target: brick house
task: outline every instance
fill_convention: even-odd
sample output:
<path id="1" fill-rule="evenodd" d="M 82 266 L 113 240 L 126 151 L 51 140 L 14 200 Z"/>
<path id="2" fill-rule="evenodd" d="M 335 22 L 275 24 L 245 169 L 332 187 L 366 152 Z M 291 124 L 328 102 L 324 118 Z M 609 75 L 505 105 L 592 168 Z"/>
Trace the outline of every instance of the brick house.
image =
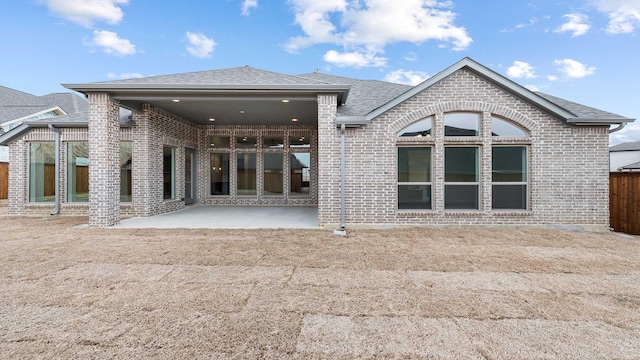
<path id="1" fill-rule="evenodd" d="M 415 87 L 378 81 L 360 80 L 318 73 L 293 76 L 245 67 L 116 81 L 64 85 L 85 94 L 90 102 L 88 118 L 68 116 L 40 122 L 29 122 L 0 137 L 0 144 L 11 145 L 9 215 L 21 215 L 61 210 L 61 214 L 89 214 L 90 226 L 112 226 L 123 216 L 150 216 L 180 209 L 190 205 L 317 206 L 320 226 L 405 224 L 410 225 L 516 225 L 575 224 L 605 228 L 608 224 L 609 126 L 623 126 L 631 119 L 543 94 L 532 92 L 466 57 Z M 55 196 L 43 191 L 53 180 L 44 176 L 47 165 L 59 175 Z M 132 116 L 123 119 L 119 116 L 120 106 L 132 110 Z"/>

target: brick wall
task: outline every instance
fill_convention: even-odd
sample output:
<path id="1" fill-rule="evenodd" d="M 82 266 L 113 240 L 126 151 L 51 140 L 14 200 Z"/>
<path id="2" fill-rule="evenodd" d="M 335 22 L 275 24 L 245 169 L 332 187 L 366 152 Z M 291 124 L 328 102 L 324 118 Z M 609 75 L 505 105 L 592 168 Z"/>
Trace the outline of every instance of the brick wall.
<path id="1" fill-rule="evenodd" d="M 575 224 L 608 226 L 608 129 L 604 127 L 579 127 L 571 126 L 546 114 L 465 70 L 460 70 L 453 75 L 383 114 L 364 127 L 348 130 L 346 137 L 346 204 L 347 224 L 417 224 L 424 225 Z M 474 138 L 446 138 L 448 144 L 480 146 L 480 207 L 477 211 L 444 210 L 444 160 L 443 113 L 453 111 L 467 111 L 480 113 L 482 117 L 482 136 Z M 529 173 L 530 209 L 526 211 L 491 211 L 491 143 L 513 143 L 516 139 L 492 139 L 490 135 L 490 120 L 492 113 L 513 121 L 530 130 L 530 138 L 516 140 L 521 144 L 529 145 Z M 421 143 L 433 146 L 433 211 L 397 211 L 396 155 L 397 143 L 407 143 L 396 139 L 397 132 L 412 123 L 427 116 L 435 116 L 432 139 Z M 319 121 L 321 181 L 319 199 L 319 217 L 321 225 L 339 225 L 339 172 L 333 171 L 339 151 L 339 139 L 334 125 L 321 117 Z"/>

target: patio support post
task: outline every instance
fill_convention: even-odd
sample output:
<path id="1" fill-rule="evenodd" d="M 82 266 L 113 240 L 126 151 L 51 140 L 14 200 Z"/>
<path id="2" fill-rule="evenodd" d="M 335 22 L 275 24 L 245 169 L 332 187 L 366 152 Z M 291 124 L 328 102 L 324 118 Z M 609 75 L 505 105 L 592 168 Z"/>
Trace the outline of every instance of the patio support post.
<path id="1" fill-rule="evenodd" d="M 345 124 L 341 124 L 340 132 L 340 179 L 341 213 L 341 217 L 340 230 L 344 231 L 346 229 L 345 210 Z"/>
<path id="2" fill-rule="evenodd" d="M 88 93 L 89 103 L 89 158 L 90 162 L 89 171 L 89 226 L 105 227 L 117 224 L 120 220 L 120 162 L 119 145 L 120 141 L 119 110 L 119 103 L 111 99 L 108 93 Z"/>

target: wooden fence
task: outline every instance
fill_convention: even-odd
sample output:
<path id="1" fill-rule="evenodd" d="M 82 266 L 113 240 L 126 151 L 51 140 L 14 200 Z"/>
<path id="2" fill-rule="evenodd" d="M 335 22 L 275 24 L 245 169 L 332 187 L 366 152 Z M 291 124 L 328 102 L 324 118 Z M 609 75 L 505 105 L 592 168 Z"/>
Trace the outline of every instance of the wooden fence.
<path id="1" fill-rule="evenodd" d="M 0 200 L 3 200 L 8 198 L 8 172 L 9 168 L 8 163 L 0 162 Z"/>
<path id="2" fill-rule="evenodd" d="M 640 235 L 640 172 L 610 172 L 610 225 L 616 231 L 637 235 Z"/>

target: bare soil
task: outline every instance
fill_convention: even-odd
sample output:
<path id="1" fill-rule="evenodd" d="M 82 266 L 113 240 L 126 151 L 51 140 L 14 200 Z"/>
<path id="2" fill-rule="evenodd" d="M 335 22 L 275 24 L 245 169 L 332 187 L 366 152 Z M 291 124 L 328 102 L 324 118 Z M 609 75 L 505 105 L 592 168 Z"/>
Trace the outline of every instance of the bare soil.
<path id="1" fill-rule="evenodd" d="M 640 238 L 611 233 L 606 234 L 533 229 L 455 229 L 351 230 L 346 237 L 335 236 L 327 230 L 145 230 L 74 228 L 87 218 L 10 218 L 0 214 L 0 353 L 3 358 L 208 358 L 236 359 L 253 358 L 294 359 L 347 358 L 444 359 L 640 359 Z"/>

